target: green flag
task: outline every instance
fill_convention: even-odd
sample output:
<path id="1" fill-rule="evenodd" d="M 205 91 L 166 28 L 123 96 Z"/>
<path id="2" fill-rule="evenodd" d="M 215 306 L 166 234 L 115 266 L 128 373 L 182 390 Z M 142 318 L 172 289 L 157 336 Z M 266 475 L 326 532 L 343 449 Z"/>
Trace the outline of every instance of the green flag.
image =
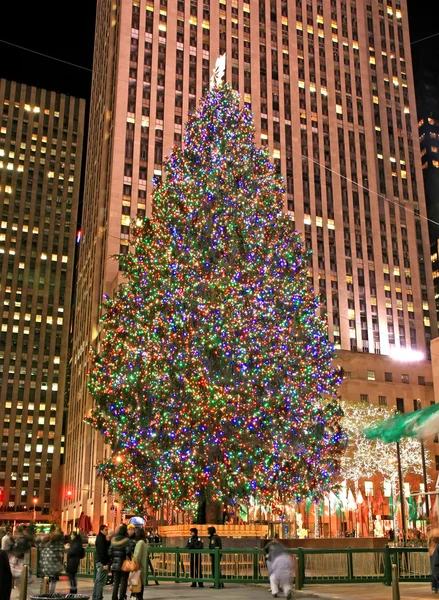
<path id="1" fill-rule="evenodd" d="M 409 437 L 423 439 L 428 436 L 439 432 L 439 403 L 427 407 L 427 408 L 406 414 L 398 414 L 393 417 L 377 423 L 367 428 L 363 432 L 366 438 L 371 439 L 380 439 L 385 443 L 398 442 L 405 437 Z"/>

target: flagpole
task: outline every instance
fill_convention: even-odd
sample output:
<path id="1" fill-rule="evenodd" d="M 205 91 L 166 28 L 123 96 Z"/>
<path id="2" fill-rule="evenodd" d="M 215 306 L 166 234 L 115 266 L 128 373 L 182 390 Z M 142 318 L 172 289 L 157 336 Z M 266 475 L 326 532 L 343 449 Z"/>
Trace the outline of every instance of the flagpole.
<path id="1" fill-rule="evenodd" d="M 400 443 L 396 442 L 397 455 L 398 473 L 400 492 L 401 515 L 402 523 L 402 528 L 404 547 L 406 544 L 406 525 L 405 504 L 404 491 L 402 470 L 401 463 L 400 447 Z"/>

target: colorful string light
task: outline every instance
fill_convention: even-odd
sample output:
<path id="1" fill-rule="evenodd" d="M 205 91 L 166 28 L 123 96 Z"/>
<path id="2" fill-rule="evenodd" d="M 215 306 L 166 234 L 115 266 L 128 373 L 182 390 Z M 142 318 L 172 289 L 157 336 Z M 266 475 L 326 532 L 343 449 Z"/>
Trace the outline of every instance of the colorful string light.
<path id="1" fill-rule="evenodd" d="M 341 377 L 332 365 L 333 349 L 328 340 L 326 321 L 319 316 L 319 303 L 308 284 L 307 253 L 288 216 L 282 212 L 284 187 L 265 150 L 255 147 L 252 115 L 229 85 L 211 90 L 187 124 L 184 149 L 174 149 L 164 166 L 165 180 L 154 187 L 152 218 L 133 225 L 131 253 L 119 257 L 127 281 L 106 304 L 103 339 L 98 354 L 94 354 L 89 385 L 96 406 L 88 421 L 104 435 L 111 456 L 99 465 L 99 472 L 129 507 L 158 506 L 165 500 L 177 509 L 194 508 L 203 497 L 233 502 L 251 496 L 266 505 L 305 497 L 320 498 L 335 479 L 346 440 L 340 422 L 342 414 L 335 395 Z"/>

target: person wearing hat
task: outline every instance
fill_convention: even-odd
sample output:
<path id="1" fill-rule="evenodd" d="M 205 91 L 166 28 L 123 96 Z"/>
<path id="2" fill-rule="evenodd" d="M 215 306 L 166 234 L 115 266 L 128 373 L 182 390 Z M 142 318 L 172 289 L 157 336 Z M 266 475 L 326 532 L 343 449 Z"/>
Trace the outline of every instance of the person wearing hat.
<path id="1" fill-rule="evenodd" d="M 133 523 L 129 523 L 127 527 L 128 536 L 131 550 L 133 555 L 136 545 L 136 528 L 134 524 Z"/>
<path id="2" fill-rule="evenodd" d="M 193 579 L 202 579 L 202 555 L 198 553 L 190 553 L 190 577 Z M 194 527 L 190 529 L 191 536 L 188 540 L 186 545 L 186 549 L 196 550 L 197 549 L 203 549 L 204 545 L 202 539 L 198 535 L 198 529 Z M 196 587 L 197 583 L 193 581 L 190 587 Z M 204 587 L 203 582 L 199 581 L 199 587 Z"/>
<path id="3" fill-rule="evenodd" d="M 222 541 L 220 537 L 216 532 L 216 527 L 211 526 L 207 529 L 209 536 L 209 549 L 222 548 Z M 215 555 L 214 553 L 211 554 L 212 576 L 215 579 Z M 219 573 L 218 575 L 221 579 L 221 570 L 219 567 Z M 224 587 L 224 583 L 220 583 L 220 588 Z M 215 588 L 215 585 L 212 585 L 211 588 Z"/>

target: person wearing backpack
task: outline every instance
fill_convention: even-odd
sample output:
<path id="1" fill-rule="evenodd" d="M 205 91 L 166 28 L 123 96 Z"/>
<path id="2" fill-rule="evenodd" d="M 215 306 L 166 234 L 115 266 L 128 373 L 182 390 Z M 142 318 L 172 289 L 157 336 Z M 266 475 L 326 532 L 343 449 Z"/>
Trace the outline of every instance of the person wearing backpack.
<path id="1" fill-rule="evenodd" d="M 77 574 L 79 567 L 80 560 L 86 555 L 83 547 L 81 535 L 76 532 L 71 532 L 71 541 L 67 550 L 67 564 L 66 571 L 68 575 L 70 584 L 70 594 L 77 594 Z"/>

